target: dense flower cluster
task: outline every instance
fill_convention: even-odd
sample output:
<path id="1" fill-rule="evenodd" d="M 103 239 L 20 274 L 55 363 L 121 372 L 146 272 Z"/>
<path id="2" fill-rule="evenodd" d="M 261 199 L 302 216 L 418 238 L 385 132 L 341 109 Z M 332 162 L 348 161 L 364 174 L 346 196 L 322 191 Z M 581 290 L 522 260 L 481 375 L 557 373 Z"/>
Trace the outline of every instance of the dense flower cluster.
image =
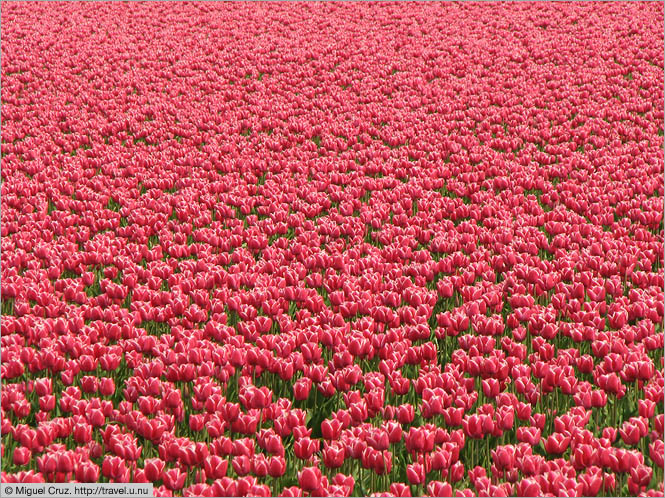
<path id="1" fill-rule="evenodd" d="M 663 495 L 663 4 L 654 3 L 398 4 L 2 3 L 1 417 L 3 482 L 153 482 L 158 495 L 211 496 L 322 495 L 538 496 Z"/>

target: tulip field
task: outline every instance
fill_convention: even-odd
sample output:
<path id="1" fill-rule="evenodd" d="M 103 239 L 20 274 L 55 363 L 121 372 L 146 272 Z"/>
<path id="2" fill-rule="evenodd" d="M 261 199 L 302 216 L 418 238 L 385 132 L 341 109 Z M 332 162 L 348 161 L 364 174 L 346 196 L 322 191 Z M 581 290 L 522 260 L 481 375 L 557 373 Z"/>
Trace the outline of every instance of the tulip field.
<path id="1" fill-rule="evenodd" d="M 157 496 L 663 496 L 664 429 L 663 328 L 664 308 L 663 3 L 265 3 L 3 2 L 1 52 L 1 414 L 2 482 L 152 483 Z"/>

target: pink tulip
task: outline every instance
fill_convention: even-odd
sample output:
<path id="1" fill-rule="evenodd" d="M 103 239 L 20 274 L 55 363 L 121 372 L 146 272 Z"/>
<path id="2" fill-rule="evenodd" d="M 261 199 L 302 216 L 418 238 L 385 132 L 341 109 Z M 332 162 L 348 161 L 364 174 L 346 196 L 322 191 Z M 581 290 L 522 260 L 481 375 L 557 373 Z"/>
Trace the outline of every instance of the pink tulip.
<path id="1" fill-rule="evenodd" d="M 298 474 L 298 480 L 300 485 L 303 490 L 310 492 L 315 490 L 319 488 L 321 481 L 322 476 L 320 470 L 314 467 L 304 467 Z"/>
<path id="2" fill-rule="evenodd" d="M 13 456 L 13 460 L 14 464 L 19 466 L 26 465 L 30 461 L 31 457 L 31 453 L 30 449 L 24 447 L 20 447 L 15 450 Z"/>
<path id="3" fill-rule="evenodd" d="M 178 468 L 169 469 L 163 472 L 163 477 L 164 483 L 167 488 L 171 490 L 178 490 L 182 488 L 185 482 L 186 474 L 182 472 Z"/>
<path id="4" fill-rule="evenodd" d="M 422 464 L 411 464 L 407 466 L 407 478 L 411 484 L 418 485 L 424 483 L 425 479 L 425 475 L 424 468 Z"/>

